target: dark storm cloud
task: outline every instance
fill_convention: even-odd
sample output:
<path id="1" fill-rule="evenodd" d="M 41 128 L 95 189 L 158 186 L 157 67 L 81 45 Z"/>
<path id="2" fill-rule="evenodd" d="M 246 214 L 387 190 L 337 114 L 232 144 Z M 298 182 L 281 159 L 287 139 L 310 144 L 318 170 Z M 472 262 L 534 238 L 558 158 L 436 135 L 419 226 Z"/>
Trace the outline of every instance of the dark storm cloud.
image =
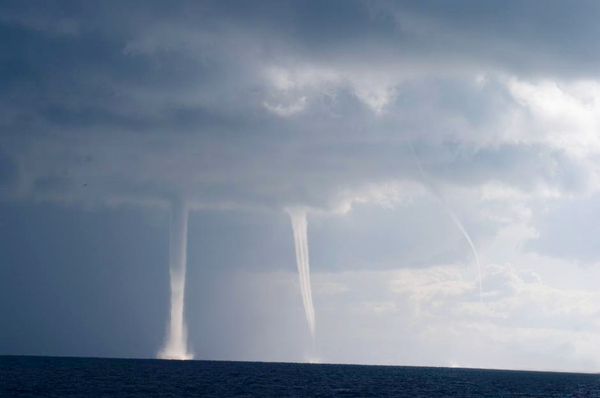
<path id="1" fill-rule="evenodd" d="M 0 185 L 7 187 L 8 186 L 15 186 L 18 182 L 19 174 L 19 170 L 18 166 L 12 158 L 8 155 L 0 151 Z"/>
<path id="2" fill-rule="evenodd" d="M 478 57 L 492 64 L 501 64 L 513 72 L 529 75 L 552 75 L 556 74 L 596 76 L 599 56 L 593 49 L 600 34 L 600 29 L 594 21 L 594 16 L 599 10 L 598 2 L 591 1 L 581 1 L 576 6 L 566 1 L 534 2 L 509 1 L 491 2 L 466 1 L 459 4 L 433 0 L 422 2 L 405 2 L 398 6 L 399 12 L 406 10 L 409 15 L 416 15 L 425 26 L 431 26 L 430 34 L 449 34 L 447 38 L 439 37 L 451 50 L 471 58 Z"/>
<path id="3" fill-rule="evenodd" d="M 599 8 L 595 1 L 581 1 L 575 7 L 564 1 L 538 3 L 514 1 L 490 3 L 471 1 L 452 3 L 441 1 L 409 2 L 332 1 L 322 2 L 265 1 L 240 4 L 234 1 L 172 2 L 108 2 L 83 4 L 63 1 L 21 4 L 13 2 L 4 5 L 4 20 L 12 25 L 21 25 L 53 37 L 80 36 L 93 32 L 108 40 L 117 43 L 152 36 L 151 32 L 163 32 L 171 28 L 192 32 L 222 32 L 226 30 L 252 35 L 263 44 L 263 55 L 275 55 L 286 47 L 302 56 L 312 53 L 322 55 L 356 52 L 355 57 L 365 48 L 385 49 L 409 57 L 419 54 L 434 53 L 446 57 L 451 53 L 507 66 L 532 71 L 554 71 L 558 73 L 569 65 L 576 71 L 592 73 L 598 59 L 591 46 L 600 33 L 594 18 Z M 167 36 L 158 45 L 190 44 L 190 38 Z M 208 42 L 214 45 L 212 50 L 220 51 L 213 36 Z M 527 56 L 527 51 L 534 51 L 536 56 Z"/>
<path id="4" fill-rule="evenodd" d="M 408 148 L 411 141 L 431 178 L 444 185 L 477 186 L 493 180 L 528 192 L 542 185 L 569 191 L 584 189 L 589 180 L 579 160 L 525 124 L 515 126 L 512 120 L 533 120 L 532 112 L 511 90 L 512 79 L 553 76 L 566 79 L 589 76 L 596 59 L 569 55 L 587 48 L 599 33 L 592 16 L 596 3 L 582 2 L 577 9 L 562 3 L 541 4 L 464 2 L 452 5 L 441 2 L 255 2 L 176 2 L 28 3 L 10 2 L 3 5 L 0 29 L 6 38 L 0 64 L 1 143 L 12 164 L 19 165 L 19 184 L 2 185 L 5 192 L 19 187 L 20 197 L 74 201 L 151 201 L 183 196 L 204 206 L 282 209 L 286 205 L 302 205 L 323 209 L 334 209 L 343 195 L 359 196 L 368 184 L 422 180 Z"/>

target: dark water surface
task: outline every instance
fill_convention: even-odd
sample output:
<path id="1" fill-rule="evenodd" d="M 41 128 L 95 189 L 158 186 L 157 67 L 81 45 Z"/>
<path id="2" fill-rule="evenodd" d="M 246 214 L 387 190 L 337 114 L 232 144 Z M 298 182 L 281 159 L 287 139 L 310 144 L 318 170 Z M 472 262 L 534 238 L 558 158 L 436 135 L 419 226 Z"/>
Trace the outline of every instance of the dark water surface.
<path id="1" fill-rule="evenodd" d="M 348 365 L 302 364 L 198 361 L 174 361 L 119 359 L 40 357 L 0 356 L 0 397 L 186 397 L 191 396 L 218 397 L 467 397 L 600 397 L 600 375 L 442 368 L 402 367 Z"/>

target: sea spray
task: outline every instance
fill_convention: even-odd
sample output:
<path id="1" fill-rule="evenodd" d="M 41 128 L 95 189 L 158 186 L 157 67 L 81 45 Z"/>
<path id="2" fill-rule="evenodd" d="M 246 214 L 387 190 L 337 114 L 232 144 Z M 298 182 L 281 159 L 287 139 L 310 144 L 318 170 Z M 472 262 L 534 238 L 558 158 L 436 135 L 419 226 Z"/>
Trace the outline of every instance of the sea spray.
<path id="1" fill-rule="evenodd" d="M 448 203 L 442 193 L 427 176 L 417 155 L 411 143 L 409 142 L 411 153 L 417 165 L 421 175 L 425 183 L 438 199 L 446 210 L 454 224 L 456 225 L 468 243 L 474 256 L 478 271 L 479 295 L 480 307 L 482 322 L 483 324 L 484 313 L 482 279 L 481 266 L 478 253 L 472 240 L 456 214 L 452 208 Z"/>
<path id="2" fill-rule="evenodd" d="M 193 359 L 193 355 L 187 349 L 187 330 L 184 315 L 184 302 L 187 248 L 187 233 L 188 211 L 186 204 L 182 201 L 174 201 L 172 205 L 170 219 L 170 279 L 171 297 L 170 316 L 165 344 L 158 354 L 158 358 L 163 359 Z"/>
<path id="3" fill-rule="evenodd" d="M 291 218 L 294 240 L 297 266 L 299 274 L 300 285 L 304 308 L 310 332 L 314 346 L 315 332 L 315 319 L 310 278 L 309 259 L 309 255 L 307 239 L 307 216 L 306 211 L 302 209 L 292 208 L 293 209 L 285 209 Z"/>

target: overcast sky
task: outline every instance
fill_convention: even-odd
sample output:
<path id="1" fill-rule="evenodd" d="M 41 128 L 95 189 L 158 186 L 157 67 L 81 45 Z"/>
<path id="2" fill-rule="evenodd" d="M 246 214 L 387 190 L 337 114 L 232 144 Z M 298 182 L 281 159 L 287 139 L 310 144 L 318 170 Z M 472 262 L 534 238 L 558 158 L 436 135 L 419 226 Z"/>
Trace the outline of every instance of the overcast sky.
<path id="1" fill-rule="evenodd" d="M 130 357 L 155 357 L 164 343 L 169 315 L 169 211 L 172 201 L 186 200 L 189 207 L 185 308 L 189 346 L 196 359 L 214 359 L 451 366 L 600 372 L 600 24 L 600 3 L 593 1 L 474 1 L 214 1 L 46 1 L 4 1 L 0 9 L 0 354 Z M 308 213 L 308 242 L 316 327 L 314 348 L 304 313 L 291 224 L 285 208 L 304 208 Z"/>

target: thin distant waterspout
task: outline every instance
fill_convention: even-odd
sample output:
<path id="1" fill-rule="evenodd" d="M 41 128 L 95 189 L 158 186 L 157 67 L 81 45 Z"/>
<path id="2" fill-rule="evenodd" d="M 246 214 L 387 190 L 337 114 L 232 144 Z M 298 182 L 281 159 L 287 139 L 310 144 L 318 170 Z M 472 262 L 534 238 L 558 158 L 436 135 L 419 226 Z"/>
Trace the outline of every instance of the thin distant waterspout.
<path id="1" fill-rule="evenodd" d="M 452 208 L 448 203 L 442 193 L 427 176 L 417 155 L 410 141 L 408 142 L 411 153 L 417 165 L 424 182 L 440 202 L 448 213 L 451 219 L 460 231 L 463 236 L 468 243 L 474 256 L 478 271 L 479 296 L 481 320 L 482 324 L 484 323 L 484 309 L 483 298 L 482 279 L 481 266 L 478 253 L 472 240 L 456 214 Z"/>
<path id="2" fill-rule="evenodd" d="M 315 330 L 315 319 L 310 278 L 309 255 L 307 239 L 307 218 L 306 211 L 299 209 L 285 209 L 291 218 L 294 240 L 297 266 L 299 274 L 301 292 L 302 296 L 305 313 L 313 343 L 313 350 L 314 352 Z"/>
<path id="3" fill-rule="evenodd" d="M 187 329 L 184 317 L 184 305 L 187 251 L 187 232 L 188 210 L 184 201 L 175 201 L 172 205 L 170 219 L 170 284 L 171 294 L 170 317 L 165 344 L 158 354 L 158 359 L 178 359 L 182 360 L 193 359 L 193 354 L 187 351 Z"/>

